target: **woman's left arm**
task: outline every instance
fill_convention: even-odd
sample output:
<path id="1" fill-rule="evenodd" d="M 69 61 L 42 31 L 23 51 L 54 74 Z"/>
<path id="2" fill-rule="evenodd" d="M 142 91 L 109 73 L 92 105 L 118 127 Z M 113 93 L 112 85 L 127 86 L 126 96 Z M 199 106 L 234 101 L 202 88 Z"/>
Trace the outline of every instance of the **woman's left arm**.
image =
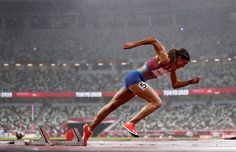
<path id="1" fill-rule="evenodd" d="M 171 77 L 172 87 L 175 89 L 184 87 L 191 84 L 196 84 L 200 82 L 200 77 L 197 76 L 190 80 L 184 81 L 179 81 L 176 74 L 176 71 L 172 71 L 170 77 Z"/>

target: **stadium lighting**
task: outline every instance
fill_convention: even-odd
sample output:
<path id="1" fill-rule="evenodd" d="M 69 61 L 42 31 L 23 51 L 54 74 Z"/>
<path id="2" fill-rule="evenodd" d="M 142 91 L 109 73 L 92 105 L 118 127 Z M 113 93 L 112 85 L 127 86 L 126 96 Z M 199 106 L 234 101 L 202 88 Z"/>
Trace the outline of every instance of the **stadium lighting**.
<path id="1" fill-rule="evenodd" d="M 103 66 L 105 64 L 101 63 L 98 63 L 98 66 Z"/>
<path id="2" fill-rule="evenodd" d="M 198 61 L 196 60 L 191 60 L 192 63 L 196 63 Z"/>
<path id="3" fill-rule="evenodd" d="M 8 63 L 4 63 L 4 64 L 2 65 L 6 67 L 10 65 Z"/>
<path id="4" fill-rule="evenodd" d="M 208 62 L 208 59 L 205 59 L 205 62 Z"/>
<path id="5" fill-rule="evenodd" d="M 213 60 L 216 62 L 220 61 L 220 59 L 216 58 Z"/>
<path id="6" fill-rule="evenodd" d="M 113 65 L 110 61 L 109 65 L 112 66 Z"/>
<path id="7" fill-rule="evenodd" d="M 124 65 L 122 66 L 129 64 L 125 62 L 122 62 L 121 65 Z"/>
<path id="8" fill-rule="evenodd" d="M 42 65 L 44 64 L 39 64 L 40 67 L 44 66 Z"/>
<path id="9" fill-rule="evenodd" d="M 32 67 L 34 65 L 30 63 L 26 65 L 29 67 Z"/>
<path id="10" fill-rule="evenodd" d="M 63 66 L 66 67 L 68 65 L 64 63 Z"/>
<path id="11" fill-rule="evenodd" d="M 231 61 L 233 59 L 229 58 L 228 57 L 228 61 Z"/>
<path id="12" fill-rule="evenodd" d="M 51 66 L 54 67 L 57 65 L 53 63 L 52 62 Z"/>
<path id="13" fill-rule="evenodd" d="M 14 65 L 18 67 L 22 65 L 18 63 L 16 63 L 16 64 Z"/>
<path id="14" fill-rule="evenodd" d="M 236 59 L 236 56 L 234 56 L 234 59 Z"/>
<path id="15" fill-rule="evenodd" d="M 80 66 L 80 64 L 79 63 L 75 63 L 74 66 Z"/>

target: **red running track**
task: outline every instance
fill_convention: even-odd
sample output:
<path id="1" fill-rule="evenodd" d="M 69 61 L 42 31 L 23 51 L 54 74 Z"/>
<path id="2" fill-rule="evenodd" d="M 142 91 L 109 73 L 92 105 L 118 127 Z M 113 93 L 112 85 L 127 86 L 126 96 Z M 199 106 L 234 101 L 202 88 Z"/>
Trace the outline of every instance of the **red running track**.
<path id="1" fill-rule="evenodd" d="M 109 152 L 107 151 L 114 152 L 236 152 L 236 141 L 232 140 L 201 140 L 197 141 L 90 141 L 86 147 L 82 146 L 22 146 L 16 145 L 0 144 L 0 152 L 32 152 L 38 151 L 43 152 L 98 152 Z"/>

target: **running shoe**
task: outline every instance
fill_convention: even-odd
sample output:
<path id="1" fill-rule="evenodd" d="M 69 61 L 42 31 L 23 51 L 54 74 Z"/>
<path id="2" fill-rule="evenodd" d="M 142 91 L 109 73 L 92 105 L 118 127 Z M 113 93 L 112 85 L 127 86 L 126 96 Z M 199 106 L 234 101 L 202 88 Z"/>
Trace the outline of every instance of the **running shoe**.
<path id="1" fill-rule="evenodd" d="M 74 137 L 74 135 L 71 129 L 69 129 L 66 134 L 66 141 L 72 141 Z"/>
<path id="2" fill-rule="evenodd" d="M 124 124 L 123 122 L 123 127 L 128 130 L 131 135 L 135 137 L 139 137 L 139 136 L 136 130 L 135 124 L 129 122 L 125 122 Z"/>
<path id="3" fill-rule="evenodd" d="M 90 126 L 88 124 L 84 124 L 83 129 L 83 137 L 82 138 L 84 147 L 85 146 L 87 146 L 87 143 L 88 139 L 92 134 L 92 133 L 89 128 Z"/>

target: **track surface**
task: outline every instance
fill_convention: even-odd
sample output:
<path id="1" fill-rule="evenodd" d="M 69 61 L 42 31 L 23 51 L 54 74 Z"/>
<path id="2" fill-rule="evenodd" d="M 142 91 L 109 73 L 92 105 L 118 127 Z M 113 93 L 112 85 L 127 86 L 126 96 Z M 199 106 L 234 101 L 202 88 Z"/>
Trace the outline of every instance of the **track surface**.
<path id="1" fill-rule="evenodd" d="M 0 152 L 8 152 L 12 151 L 17 152 L 28 152 L 32 151 L 49 152 L 55 152 L 53 151 L 62 152 L 109 152 L 107 151 L 116 152 L 236 152 L 236 141 L 230 140 L 201 140 L 199 141 L 90 141 L 88 145 L 89 146 L 83 147 L 85 146 L 22 146 L 16 145 L 0 144 Z"/>

